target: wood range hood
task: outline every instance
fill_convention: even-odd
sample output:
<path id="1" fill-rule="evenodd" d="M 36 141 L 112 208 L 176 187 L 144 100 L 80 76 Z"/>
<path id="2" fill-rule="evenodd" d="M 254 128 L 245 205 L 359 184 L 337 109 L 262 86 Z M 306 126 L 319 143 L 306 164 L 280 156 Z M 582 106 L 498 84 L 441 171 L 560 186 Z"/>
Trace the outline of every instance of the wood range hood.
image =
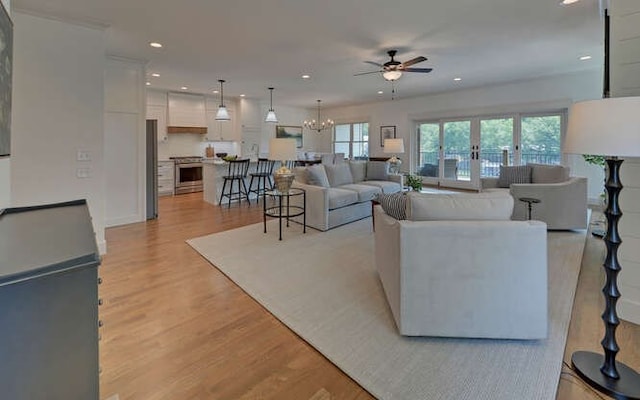
<path id="1" fill-rule="evenodd" d="M 179 134 L 183 133 L 194 134 L 207 134 L 209 128 L 205 127 L 183 126 L 167 126 L 167 133 L 172 134 Z"/>
<path id="2" fill-rule="evenodd" d="M 204 95 L 168 92 L 168 117 L 167 134 L 207 134 L 208 130 L 207 125 L 205 103 L 205 99 Z"/>

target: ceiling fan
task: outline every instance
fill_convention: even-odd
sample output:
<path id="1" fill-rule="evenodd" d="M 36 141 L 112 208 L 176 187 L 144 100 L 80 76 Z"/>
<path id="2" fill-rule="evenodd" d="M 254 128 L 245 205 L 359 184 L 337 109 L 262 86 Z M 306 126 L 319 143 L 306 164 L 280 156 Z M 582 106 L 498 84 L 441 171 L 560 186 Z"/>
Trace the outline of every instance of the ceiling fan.
<path id="1" fill-rule="evenodd" d="M 394 81 L 400 78 L 403 72 L 409 72 L 428 73 L 432 71 L 432 68 L 411 68 L 410 66 L 427 60 L 427 57 L 420 56 L 405 62 L 401 62 L 394 59 L 394 58 L 398 50 L 389 50 L 387 53 L 391 59 L 383 64 L 371 61 L 365 61 L 365 63 L 371 64 L 381 68 L 381 70 L 354 74 L 354 76 L 376 73 L 381 73 L 386 80 L 390 81 Z"/>

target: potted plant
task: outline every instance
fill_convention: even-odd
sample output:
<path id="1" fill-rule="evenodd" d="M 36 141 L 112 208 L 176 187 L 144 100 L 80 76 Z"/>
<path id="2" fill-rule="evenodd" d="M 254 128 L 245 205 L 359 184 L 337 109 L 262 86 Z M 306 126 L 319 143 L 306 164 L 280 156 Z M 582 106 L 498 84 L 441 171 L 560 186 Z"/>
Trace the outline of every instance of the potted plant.
<path id="1" fill-rule="evenodd" d="M 420 191 L 422 188 L 422 177 L 418 175 L 412 175 L 410 174 L 405 177 L 405 184 L 410 187 L 411 187 L 413 191 Z"/>

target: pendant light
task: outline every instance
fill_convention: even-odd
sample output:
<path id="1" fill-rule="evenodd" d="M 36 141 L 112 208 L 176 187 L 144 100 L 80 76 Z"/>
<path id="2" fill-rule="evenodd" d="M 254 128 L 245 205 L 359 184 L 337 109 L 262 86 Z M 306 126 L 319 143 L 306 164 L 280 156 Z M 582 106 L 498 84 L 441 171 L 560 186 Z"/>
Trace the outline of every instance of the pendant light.
<path id="1" fill-rule="evenodd" d="M 273 99 L 273 91 L 274 89 L 275 88 L 272 87 L 268 88 L 270 91 L 270 108 L 266 116 L 265 121 L 265 122 L 272 123 L 277 123 L 278 121 L 277 117 L 273 109 L 272 101 Z"/>
<path id="2" fill-rule="evenodd" d="M 216 115 L 215 120 L 220 121 L 229 121 L 230 119 L 229 113 L 224 105 L 223 98 L 223 84 L 226 80 L 218 80 L 220 83 L 220 105 Z"/>

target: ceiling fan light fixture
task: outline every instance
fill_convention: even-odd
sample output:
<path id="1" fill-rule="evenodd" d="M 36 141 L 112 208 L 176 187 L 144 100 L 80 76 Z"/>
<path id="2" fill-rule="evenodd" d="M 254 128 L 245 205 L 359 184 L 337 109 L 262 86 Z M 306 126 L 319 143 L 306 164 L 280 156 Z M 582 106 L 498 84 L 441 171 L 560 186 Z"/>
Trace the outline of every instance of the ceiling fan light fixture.
<path id="1" fill-rule="evenodd" d="M 273 109 L 273 91 L 274 89 L 275 88 L 272 87 L 268 88 L 270 91 L 270 107 L 267 113 L 265 120 L 265 122 L 270 123 L 277 123 L 278 121 L 277 117 Z"/>
<path id="2" fill-rule="evenodd" d="M 223 98 L 223 86 L 224 80 L 219 80 L 220 84 L 220 105 L 217 112 L 215 119 L 215 120 L 220 121 L 228 121 L 230 120 L 230 116 L 228 112 L 228 111 L 224 105 Z"/>
<path id="3" fill-rule="evenodd" d="M 383 72 L 383 78 L 389 81 L 394 81 L 398 79 L 402 76 L 402 72 L 397 70 L 391 70 Z"/>

